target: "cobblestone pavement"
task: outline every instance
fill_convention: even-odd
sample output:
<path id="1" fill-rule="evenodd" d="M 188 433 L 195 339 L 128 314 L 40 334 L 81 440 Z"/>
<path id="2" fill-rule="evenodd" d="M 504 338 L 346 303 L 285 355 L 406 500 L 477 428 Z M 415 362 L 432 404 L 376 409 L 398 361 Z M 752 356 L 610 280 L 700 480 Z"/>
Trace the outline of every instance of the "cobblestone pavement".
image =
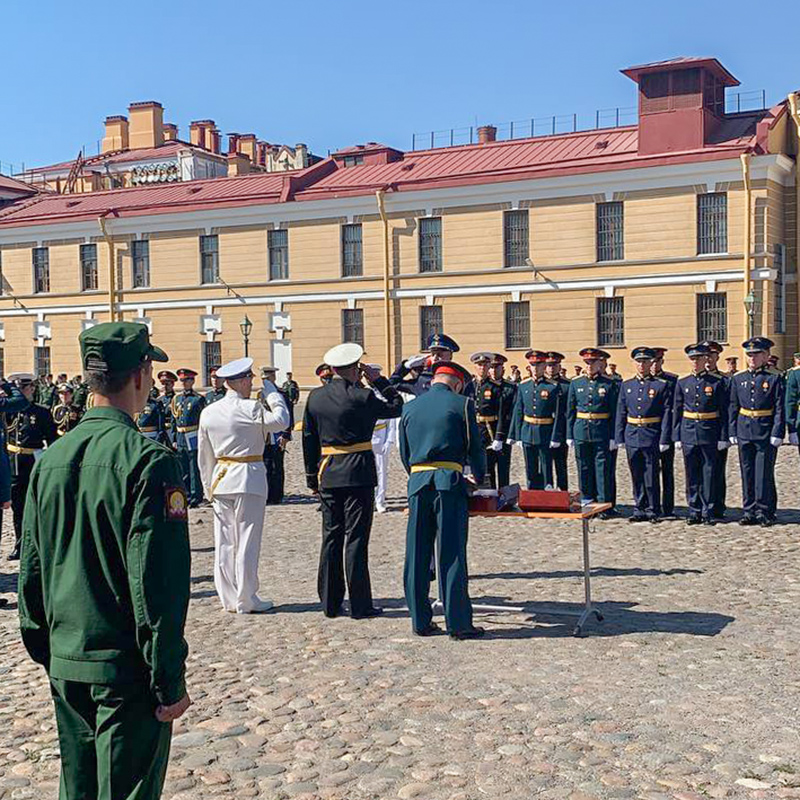
<path id="1" fill-rule="evenodd" d="M 478 615 L 489 635 L 475 642 L 415 638 L 401 607 L 405 517 L 401 510 L 405 479 L 396 460 L 391 480 L 392 511 L 375 519 L 370 560 L 377 601 L 392 610 L 377 620 L 324 619 L 314 591 L 320 519 L 303 490 L 298 443 L 289 454 L 288 504 L 267 511 L 261 561 L 262 595 L 276 600 L 277 614 L 236 617 L 222 612 L 213 591 L 211 513 L 192 511 L 193 591 L 188 629 L 190 690 L 195 703 L 176 727 L 165 797 L 177 800 L 212 798 L 413 798 L 453 800 L 480 798 L 641 798 L 645 800 L 800 797 L 800 743 L 798 735 L 800 577 L 798 573 L 798 455 L 794 448 L 781 448 L 779 474 L 783 524 L 768 530 L 725 524 L 714 528 L 688 527 L 681 521 L 631 526 L 623 520 L 596 523 L 592 538 L 593 592 L 606 618 L 575 639 L 566 620 L 527 614 Z M 469 549 L 472 599 L 576 608 L 582 598 L 580 532 L 576 523 L 480 519 L 471 524 Z M 6 561 L 10 534 L 7 518 L 0 565 L 0 589 L 11 602 L 0 614 L 0 798 L 50 800 L 56 796 L 59 759 L 53 715 L 44 674 L 26 658 L 17 633 L 15 568 Z M 729 460 L 732 506 L 740 505 L 736 456 Z M 630 491 L 623 457 L 619 467 L 621 499 L 629 503 Z M 515 470 L 519 478 L 521 454 L 515 451 Z"/>

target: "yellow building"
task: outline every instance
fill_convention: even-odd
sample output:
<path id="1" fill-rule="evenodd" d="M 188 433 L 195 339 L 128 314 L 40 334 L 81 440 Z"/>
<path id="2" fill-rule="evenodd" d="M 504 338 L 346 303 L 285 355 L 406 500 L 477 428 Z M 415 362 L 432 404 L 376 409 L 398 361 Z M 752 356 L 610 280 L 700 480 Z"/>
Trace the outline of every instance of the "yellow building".
<path id="1" fill-rule="evenodd" d="M 611 351 L 623 372 L 629 372 L 628 350 L 639 343 L 669 347 L 667 368 L 685 372 L 683 345 L 704 338 L 719 339 L 737 356 L 752 313 L 752 330 L 775 339 L 782 360 L 796 348 L 798 337 L 797 266 L 798 240 L 798 123 L 795 98 L 755 112 L 725 113 L 725 89 L 738 83 L 715 59 L 681 59 L 625 70 L 639 87 L 638 125 L 496 142 L 493 126 L 481 128 L 478 144 L 407 152 L 372 143 L 344 150 L 306 169 L 290 173 L 255 174 L 75 195 L 38 195 L 0 208 L 0 249 L 4 294 L 0 301 L 0 338 L 5 372 L 21 370 L 80 372 L 77 336 L 81 329 L 109 318 L 110 303 L 120 317 L 144 321 L 171 355 L 171 366 L 198 368 L 205 382 L 209 366 L 243 354 L 241 320 L 252 320 L 249 348 L 257 363 L 271 362 L 306 386 L 315 385 L 314 369 L 329 346 L 344 339 L 364 342 L 369 359 L 388 367 L 421 349 L 428 333 L 444 329 L 468 353 L 481 349 L 499 350 L 520 365 L 527 348 L 558 349 L 575 362 L 579 348 L 595 344 Z"/>

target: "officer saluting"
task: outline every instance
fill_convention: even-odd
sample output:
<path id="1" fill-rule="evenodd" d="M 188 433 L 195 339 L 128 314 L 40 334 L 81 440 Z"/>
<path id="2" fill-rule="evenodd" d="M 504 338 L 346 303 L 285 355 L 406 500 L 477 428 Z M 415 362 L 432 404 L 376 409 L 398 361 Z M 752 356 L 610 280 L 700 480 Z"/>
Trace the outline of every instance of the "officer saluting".
<path id="1" fill-rule="evenodd" d="M 612 480 L 614 463 L 612 456 L 617 447 L 614 437 L 615 416 L 620 382 L 604 374 L 604 361 L 608 356 L 607 352 L 594 348 L 583 348 L 579 354 L 586 365 L 586 374 L 576 377 L 570 382 L 566 404 L 566 432 L 567 442 L 575 451 L 582 502 L 613 503 Z M 617 513 L 612 509 L 601 514 L 604 519 Z"/>
<path id="2" fill-rule="evenodd" d="M 190 557 L 186 503 L 177 457 L 169 449 L 138 434 L 132 416 L 143 406 L 152 385 L 152 361 L 166 361 L 166 354 L 150 343 L 147 327 L 136 323 L 101 323 L 80 334 L 81 355 L 96 402 L 77 428 L 46 451 L 33 470 L 26 504 L 19 595 L 19 614 L 23 641 L 32 659 L 45 667 L 50 681 L 61 748 L 61 797 L 143 800 L 160 797 L 167 767 L 172 722 L 183 714 L 190 703 L 185 684 L 187 648 L 183 635 L 190 590 Z"/>
<path id="3" fill-rule="evenodd" d="M 170 407 L 174 422 L 176 448 L 183 467 L 184 483 L 189 493 L 189 508 L 198 507 L 203 500 L 203 490 L 198 467 L 197 442 L 200 415 L 205 406 L 205 399 L 194 390 L 194 384 L 197 373 L 193 370 L 184 368 L 178 370 L 178 376 L 183 385 L 183 392 L 173 397 Z"/>
<path id="4" fill-rule="evenodd" d="M 322 543 L 318 576 L 318 591 L 325 615 L 332 618 L 340 615 L 345 591 L 345 572 L 349 591 L 351 617 L 358 619 L 376 616 L 383 611 L 373 605 L 368 563 L 368 546 L 372 523 L 377 475 L 371 440 L 377 420 L 400 417 L 404 400 L 389 382 L 374 370 L 359 363 L 364 351 L 359 344 L 345 343 L 332 348 L 324 355 L 334 374 L 329 383 L 312 391 L 307 401 L 303 423 L 303 453 L 308 488 L 319 494 L 322 510 Z M 383 398 L 359 383 L 362 376 Z M 343 569 L 343 550 L 347 554 Z"/>
<path id="5" fill-rule="evenodd" d="M 658 476 L 659 454 L 668 450 L 671 439 L 671 419 L 672 399 L 671 385 L 666 381 L 651 375 L 651 366 L 656 356 L 655 350 L 648 347 L 636 347 L 631 354 L 636 366 L 636 376 L 622 382 L 617 408 L 615 431 L 615 442 L 625 446 L 633 487 L 635 507 L 630 522 L 660 522 L 661 508 Z"/>
<path id="6" fill-rule="evenodd" d="M 412 620 L 412 630 L 419 636 L 429 636 L 441 630 L 433 623 L 429 594 L 431 574 L 430 569 L 435 540 L 439 539 L 438 564 L 447 631 L 453 639 L 471 639 L 482 635 L 484 631 L 472 625 L 472 608 L 467 589 L 468 578 L 466 553 L 468 526 L 467 488 L 463 475 L 464 465 L 470 465 L 475 483 L 483 482 L 486 461 L 472 401 L 460 394 L 470 375 L 463 367 L 452 362 L 441 362 L 434 365 L 430 391 L 404 408 L 399 428 L 400 455 L 408 476 L 409 513 L 404 574 L 405 596 Z"/>
<path id="7" fill-rule="evenodd" d="M 744 515 L 740 521 L 741 526 L 759 524 L 767 528 L 774 523 L 777 504 L 777 497 L 774 472 L 777 449 L 782 443 L 785 433 L 784 378 L 767 370 L 769 351 L 774 343 L 767 337 L 755 337 L 743 342 L 748 368 L 731 378 L 729 413 L 729 436 L 732 444 L 738 444 L 742 484 Z"/>
<path id="8" fill-rule="evenodd" d="M 673 414 L 673 438 L 676 449 L 682 449 L 685 467 L 687 504 L 691 513 L 686 524 L 693 525 L 703 523 L 707 525 L 716 524 L 713 512 L 715 497 L 714 473 L 718 463 L 717 453 L 728 448 L 728 393 L 725 379 L 706 370 L 710 347 L 703 343 L 686 346 L 685 351 L 692 363 L 692 374 L 678 380 L 675 391 Z"/>

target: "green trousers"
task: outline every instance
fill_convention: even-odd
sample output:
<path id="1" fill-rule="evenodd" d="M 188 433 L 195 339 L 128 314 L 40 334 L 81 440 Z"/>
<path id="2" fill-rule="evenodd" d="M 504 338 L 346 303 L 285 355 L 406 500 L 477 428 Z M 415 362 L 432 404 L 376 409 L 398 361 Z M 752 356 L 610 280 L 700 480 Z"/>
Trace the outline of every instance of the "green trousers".
<path id="1" fill-rule="evenodd" d="M 472 627 L 472 605 L 468 594 L 467 547 L 468 521 L 467 496 L 461 491 L 441 491 L 430 485 L 409 496 L 409 508 L 404 575 L 405 597 L 411 615 L 413 630 L 418 631 L 425 629 L 432 621 L 432 610 L 429 597 L 431 561 L 437 535 L 439 539 L 437 571 L 448 632 L 462 632 Z"/>
<path id="2" fill-rule="evenodd" d="M 554 450 L 549 447 L 549 443 L 538 445 L 532 445 L 523 443 L 523 449 L 526 471 L 527 489 L 542 490 L 553 485 L 553 454 Z"/>
<path id="3" fill-rule="evenodd" d="M 157 703 L 145 684 L 106 685 L 94 684 L 51 678 L 51 690 L 54 702 L 61 754 L 60 800 L 158 800 L 161 796 L 168 762 L 172 725 L 156 721 L 154 714 Z"/>

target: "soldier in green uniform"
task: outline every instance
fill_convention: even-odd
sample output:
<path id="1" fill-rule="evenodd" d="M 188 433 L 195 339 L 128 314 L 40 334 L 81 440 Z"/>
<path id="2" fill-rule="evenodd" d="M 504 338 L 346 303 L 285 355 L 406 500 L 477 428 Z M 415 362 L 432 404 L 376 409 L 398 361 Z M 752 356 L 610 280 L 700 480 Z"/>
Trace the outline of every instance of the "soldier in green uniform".
<path id="1" fill-rule="evenodd" d="M 613 503 L 612 475 L 615 464 L 613 453 L 617 451 L 617 444 L 614 439 L 614 428 L 618 393 L 620 382 L 604 374 L 604 359 L 608 358 L 608 354 L 596 348 L 583 348 L 579 354 L 586 364 L 586 374 L 576 377 L 570 382 L 566 403 L 566 432 L 567 442 L 575 451 L 582 502 Z M 615 514 L 613 508 L 601 514 L 605 519 Z"/>
<path id="2" fill-rule="evenodd" d="M 204 396 L 206 406 L 207 406 L 225 397 L 227 391 L 224 380 L 217 377 L 217 367 L 212 367 L 209 373 L 212 388 Z"/>
<path id="3" fill-rule="evenodd" d="M 74 398 L 72 386 L 68 383 L 64 383 L 59 386 L 58 394 L 59 398 L 59 403 L 53 408 L 53 419 L 57 429 L 58 436 L 62 436 L 71 430 L 79 423 L 82 416 L 82 411 L 74 402 Z"/>
<path id="4" fill-rule="evenodd" d="M 483 630 L 472 625 L 472 610 L 467 584 L 468 489 L 463 473 L 466 464 L 472 469 L 472 480 L 479 485 L 483 481 L 486 465 L 485 452 L 476 420 L 473 401 L 461 394 L 464 384 L 469 381 L 469 374 L 463 367 L 451 361 L 433 364 L 430 389 L 405 406 L 399 426 L 399 444 L 401 460 L 409 475 L 408 486 L 409 510 L 404 577 L 406 601 L 411 615 L 413 632 L 421 636 L 431 636 L 440 630 L 433 622 L 429 593 L 431 576 L 430 569 L 435 543 L 438 537 L 438 574 L 441 578 L 441 595 L 448 634 L 455 639 L 470 639 L 483 635 Z"/>
<path id="5" fill-rule="evenodd" d="M 8 557 L 9 561 L 19 559 L 22 533 L 22 521 L 26 495 L 32 470 L 37 459 L 42 455 L 44 446 L 57 440 L 57 431 L 50 410 L 33 402 L 35 388 L 32 375 L 21 374 L 16 377 L 21 392 L 30 403 L 26 409 L 7 416 L 8 441 L 7 445 L 11 466 L 11 502 L 15 535 L 15 545 Z"/>
<path id="6" fill-rule="evenodd" d="M 300 388 L 297 382 L 293 380 L 293 372 L 287 372 L 286 374 L 287 378 L 280 388 L 283 393 L 289 398 L 292 406 L 296 405 L 299 401 L 300 397 Z"/>
<path id="7" fill-rule="evenodd" d="M 164 426 L 164 408 L 160 401 L 159 392 L 154 386 L 151 390 L 144 408 L 134 417 L 138 430 L 147 438 L 166 444 L 166 432 Z"/>
<path id="8" fill-rule="evenodd" d="M 489 352 L 476 352 L 469 358 L 476 372 L 474 382 L 476 418 L 481 436 L 481 442 L 486 452 L 488 477 L 490 486 L 495 489 L 508 484 L 498 483 L 498 456 L 502 453 L 506 437 L 506 430 L 500 428 L 501 420 L 502 386 L 491 378 L 490 369 L 496 354 Z"/>
<path id="9" fill-rule="evenodd" d="M 785 378 L 785 413 L 789 444 L 796 446 L 800 445 L 798 434 L 800 419 L 800 353 L 793 353 L 793 366 L 787 370 Z"/>
<path id="10" fill-rule="evenodd" d="M 54 383 L 52 374 L 48 374 L 40 378 L 35 390 L 34 397 L 35 404 L 42 406 L 50 410 L 56 405 L 58 399 L 57 392 L 57 385 Z"/>
<path id="11" fill-rule="evenodd" d="M 548 351 L 545 367 L 545 377 L 558 385 L 561 396 L 562 408 L 566 407 L 568 392 L 571 381 L 562 375 L 562 363 L 565 357 L 562 353 L 555 351 Z M 568 472 L 567 463 L 568 447 L 566 441 L 561 441 L 558 447 L 552 450 L 555 479 L 555 483 L 558 489 L 564 491 L 568 491 Z"/>
<path id="12" fill-rule="evenodd" d="M 177 374 L 183 385 L 183 392 L 173 397 L 170 407 L 175 427 L 175 446 L 182 464 L 184 482 L 188 490 L 190 508 L 198 507 L 203 501 L 203 489 L 197 461 L 199 417 L 205 405 L 205 399 L 194 390 L 194 384 L 197 373 L 190 369 L 184 368 L 178 370 Z"/>
<path id="13" fill-rule="evenodd" d="M 174 420 L 171 409 L 172 405 L 172 401 L 175 396 L 174 385 L 177 380 L 177 376 L 174 372 L 167 370 L 163 370 L 158 373 L 158 379 L 162 386 L 162 393 L 159 400 L 162 405 L 163 413 L 163 421 L 165 433 L 165 444 L 175 450 L 175 429 Z"/>
<path id="14" fill-rule="evenodd" d="M 501 354 L 494 354 L 494 360 L 490 368 L 490 376 L 501 388 L 501 402 L 500 406 L 498 428 L 504 433 L 502 450 L 496 453 L 497 469 L 497 480 L 500 487 L 510 486 L 510 479 L 512 447 L 507 440 L 513 417 L 513 412 L 517 389 L 517 381 L 504 379 L 506 357 Z"/>
<path id="15" fill-rule="evenodd" d="M 78 375 L 73 378 L 73 404 L 77 406 L 83 413 L 86 410 L 87 400 L 89 393 L 89 388 L 85 381 L 82 380 L 82 376 Z"/>
<path id="16" fill-rule="evenodd" d="M 183 636 L 190 591 L 190 558 L 186 501 L 176 454 L 137 432 L 132 416 L 144 405 L 152 383 L 152 361 L 166 361 L 164 352 L 150 343 L 146 325 L 111 322 L 94 326 L 80 334 L 81 355 L 96 402 L 76 430 L 50 447 L 34 468 L 25 509 L 23 554 L 19 579 L 19 615 L 23 642 L 33 660 L 45 667 L 51 685 L 61 752 L 61 800 L 157 800 L 161 795 L 170 747 L 171 722 L 181 716 L 190 704 L 185 685 L 186 643 Z"/>

